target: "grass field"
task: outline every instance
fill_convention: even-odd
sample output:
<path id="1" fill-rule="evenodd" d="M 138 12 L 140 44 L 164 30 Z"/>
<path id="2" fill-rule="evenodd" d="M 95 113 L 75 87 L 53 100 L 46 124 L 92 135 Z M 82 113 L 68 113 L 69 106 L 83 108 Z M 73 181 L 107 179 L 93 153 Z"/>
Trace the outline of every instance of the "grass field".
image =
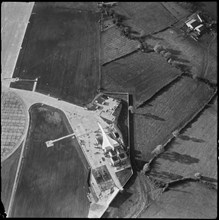
<path id="1" fill-rule="evenodd" d="M 130 40 L 126 37 L 121 35 L 121 30 L 116 26 L 115 26 L 106 30 L 101 33 L 101 53 L 103 57 L 101 57 L 101 62 L 102 64 L 107 63 L 113 60 L 128 54 L 136 50 L 138 45 L 138 42 L 134 40 Z"/>
<path id="2" fill-rule="evenodd" d="M 155 176 L 153 177 L 165 176 L 165 182 L 167 182 L 173 179 L 169 177 L 171 177 L 179 175 L 185 177 L 193 176 L 197 172 L 201 173 L 203 177 L 213 183 L 217 183 L 217 165 L 216 167 L 217 159 L 217 99 L 215 99 L 214 104 L 207 108 L 195 119 L 193 123 L 189 124 L 179 136 L 171 143 L 167 146 L 166 151 L 159 155 L 159 156 L 155 161 L 151 171 L 150 170 L 150 175 Z"/>
<path id="3" fill-rule="evenodd" d="M 146 34 L 150 34 L 161 30 L 172 24 L 176 21 L 175 17 L 173 17 L 171 13 L 168 12 L 166 8 L 164 8 L 160 2 L 119 2 L 117 7 L 116 5 L 115 10 L 115 11 L 124 15 L 128 18 L 124 23 L 130 26 L 135 30 L 139 29 L 143 30 Z"/>
<path id="4" fill-rule="evenodd" d="M 192 13 L 182 7 L 178 4 L 176 3 L 178 2 L 163 2 L 161 3 L 176 19 L 179 20 L 185 18 L 191 14 Z"/>
<path id="5" fill-rule="evenodd" d="M 21 144 L 12 155 L 5 160 L 6 161 L 1 162 L 1 197 L 6 213 L 8 213 L 9 202 L 10 202 L 12 190 L 14 182 L 17 169 L 17 167 L 21 151 L 22 145 L 23 144 Z"/>
<path id="6" fill-rule="evenodd" d="M 210 2 L 200 2 L 204 5 L 202 7 L 207 13 L 208 11 L 208 13 L 213 19 L 217 20 L 217 10 L 218 6 L 217 5 L 217 1 L 212 1 Z"/>
<path id="7" fill-rule="evenodd" d="M 99 13 L 95 13 L 90 11 L 82 11 L 60 7 L 55 4 L 48 3 L 36 3 L 33 10 L 29 25 L 26 32 L 21 52 L 19 56 L 15 71 L 13 76 L 28 79 L 34 79 L 40 76 L 36 91 L 44 93 L 81 105 L 88 103 L 94 98 L 98 84 L 99 68 L 99 47 L 100 43 L 99 36 Z M 11 83 L 12 87 L 25 89 L 25 85 L 21 82 Z M 33 84 L 31 81 L 31 89 Z"/>
<path id="8" fill-rule="evenodd" d="M 150 98 L 157 92 L 166 85 L 179 76 L 182 73 L 177 69 L 168 64 L 164 58 L 158 54 L 154 53 L 144 53 L 138 52 L 128 56 L 112 62 L 102 67 L 102 77 L 103 87 L 111 91 L 116 89 L 114 84 L 118 85 L 117 87 L 117 91 L 125 91 L 134 94 L 134 104 L 138 105 Z M 112 85 L 112 88 L 109 86 Z"/>
<path id="9" fill-rule="evenodd" d="M 30 111 L 31 119 L 31 123 L 24 151 L 24 159 L 22 163 L 21 171 L 13 205 L 11 217 L 87 217 L 89 205 L 89 202 L 86 195 L 87 190 L 87 180 L 88 170 L 85 168 L 76 148 L 79 148 L 77 141 L 72 139 L 66 139 L 56 143 L 52 148 L 46 148 L 45 141 L 61 137 L 72 132 L 72 131 L 64 115 L 58 110 L 48 106 L 42 106 L 39 104 L 33 106 Z"/>
<path id="10" fill-rule="evenodd" d="M 195 218 L 195 219 L 199 218 L 203 219 L 216 218 L 217 216 L 217 194 L 213 189 L 213 191 L 209 189 L 204 185 L 200 183 L 192 182 L 186 182 L 188 183 L 181 184 L 175 187 L 164 193 L 145 210 L 139 217 L 140 218 L 188 218 Z"/>
<path id="11" fill-rule="evenodd" d="M 134 115 L 134 132 L 135 141 L 134 148 L 140 153 L 139 157 L 145 161 L 149 161 L 152 157 L 151 153 L 157 145 L 166 143 L 167 140 L 172 137 L 172 132 L 181 127 L 198 111 L 207 103 L 208 103 L 214 93 L 214 90 L 204 83 L 195 81 L 193 79 L 186 77 L 182 77 L 181 79 L 174 83 L 171 87 L 159 92 L 152 100 L 147 103 L 141 108 L 139 108 L 138 113 Z"/>

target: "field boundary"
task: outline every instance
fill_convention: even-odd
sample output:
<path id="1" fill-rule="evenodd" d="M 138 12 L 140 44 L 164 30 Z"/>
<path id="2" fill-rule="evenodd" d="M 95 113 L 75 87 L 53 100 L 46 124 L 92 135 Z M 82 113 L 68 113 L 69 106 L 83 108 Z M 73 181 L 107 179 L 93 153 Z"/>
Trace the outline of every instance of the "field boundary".
<path id="1" fill-rule="evenodd" d="M 187 126 L 190 126 L 188 125 L 194 122 L 192 121 L 196 119 L 197 116 L 198 118 L 200 113 L 201 114 L 208 104 L 214 97 L 217 93 L 217 90 L 215 90 L 213 94 L 205 104 L 195 113 L 194 114 L 191 118 L 180 127 L 176 129 L 176 130 L 171 133 L 172 134 L 172 138 L 171 136 L 163 145 L 162 143 L 162 147 L 164 150 L 165 153 L 165 148 L 169 146 L 167 145 L 172 142 L 178 135 L 181 132 L 179 131 L 183 131 Z M 152 158 L 148 163 L 148 164 L 150 168 L 150 170 L 148 171 L 150 174 L 150 171 L 153 165 L 153 163 L 156 159 L 156 158 L 160 156 L 158 155 L 163 153 L 162 152 L 158 154 L 153 157 Z"/>

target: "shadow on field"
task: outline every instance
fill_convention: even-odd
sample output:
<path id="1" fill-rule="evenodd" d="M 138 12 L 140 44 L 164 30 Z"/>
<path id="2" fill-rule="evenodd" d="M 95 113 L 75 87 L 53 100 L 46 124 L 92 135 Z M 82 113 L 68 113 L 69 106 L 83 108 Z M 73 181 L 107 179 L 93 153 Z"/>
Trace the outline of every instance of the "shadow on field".
<path id="1" fill-rule="evenodd" d="M 182 176 L 177 174 L 164 171 L 157 171 L 153 169 L 150 173 L 150 176 L 152 176 L 156 178 L 163 179 L 161 180 L 166 180 L 170 181 L 169 180 L 173 181 L 178 179 L 182 179 L 184 177 Z"/>
<path id="2" fill-rule="evenodd" d="M 158 40 L 162 40 L 164 39 L 160 37 L 156 37 L 152 35 L 147 35 L 149 36 L 145 36 L 145 41 L 147 39 Z"/>
<path id="3" fill-rule="evenodd" d="M 172 162 L 178 162 L 184 164 L 189 164 L 198 163 L 199 161 L 199 159 L 192 157 L 189 155 L 185 154 L 181 154 L 177 152 L 171 151 L 167 151 L 159 155 L 159 158 L 161 158 L 165 160 L 168 160 Z"/>
<path id="4" fill-rule="evenodd" d="M 202 176 L 201 179 L 208 182 L 215 182 L 216 184 L 217 181 L 218 180 L 213 178 Z"/>
<path id="5" fill-rule="evenodd" d="M 115 200 L 111 203 L 110 207 L 118 208 L 120 206 L 127 200 L 131 197 L 132 193 L 129 192 L 125 190 L 123 192 L 119 192 L 116 198 L 116 200 Z"/>
<path id="6" fill-rule="evenodd" d="M 204 143 L 205 141 L 205 140 L 192 137 L 191 137 L 187 135 L 179 135 L 178 138 L 180 138 L 182 140 L 186 141 L 190 141 L 190 140 L 194 142 L 200 143 Z"/>
<path id="7" fill-rule="evenodd" d="M 145 116 L 145 118 L 150 118 L 155 120 L 158 120 L 158 121 L 165 121 L 165 119 L 160 117 L 156 115 L 154 115 L 150 113 L 143 113 L 138 115 L 139 115 Z M 138 113 L 137 113 L 138 114 Z"/>
<path id="8" fill-rule="evenodd" d="M 166 51 L 170 53 L 174 56 L 176 56 L 181 55 L 181 51 L 172 49 L 170 48 L 166 48 Z"/>

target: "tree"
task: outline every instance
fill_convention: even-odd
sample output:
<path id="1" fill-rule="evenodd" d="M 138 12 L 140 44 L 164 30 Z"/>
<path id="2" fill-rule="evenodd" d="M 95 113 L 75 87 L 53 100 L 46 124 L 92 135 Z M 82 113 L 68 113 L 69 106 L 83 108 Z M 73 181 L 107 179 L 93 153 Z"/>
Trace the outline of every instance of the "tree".
<path id="1" fill-rule="evenodd" d="M 165 60 L 169 60 L 171 58 L 172 54 L 170 52 L 166 52 L 164 55 L 164 57 L 167 59 Z"/>
<path id="2" fill-rule="evenodd" d="M 163 46 L 159 44 L 156 44 L 154 47 L 154 51 L 157 53 L 159 53 L 163 50 Z"/>
<path id="3" fill-rule="evenodd" d="M 156 156 L 163 152 L 164 152 L 164 146 L 163 145 L 159 145 L 152 151 L 152 155 L 153 154 Z"/>
<path id="4" fill-rule="evenodd" d="M 166 52 L 165 50 L 161 50 L 160 53 L 163 57 L 164 56 Z"/>
<path id="5" fill-rule="evenodd" d="M 145 163 L 145 165 L 143 167 L 143 172 L 145 173 L 149 171 L 150 169 L 150 164 L 149 163 Z"/>

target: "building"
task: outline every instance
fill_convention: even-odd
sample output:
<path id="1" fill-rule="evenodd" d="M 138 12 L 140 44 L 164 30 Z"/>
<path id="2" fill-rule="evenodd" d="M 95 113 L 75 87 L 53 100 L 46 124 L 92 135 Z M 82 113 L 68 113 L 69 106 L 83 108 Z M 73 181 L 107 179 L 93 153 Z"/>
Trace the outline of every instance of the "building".
<path id="1" fill-rule="evenodd" d="M 191 33 L 191 36 L 197 38 L 199 37 L 205 32 L 206 28 L 203 20 L 200 16 L 199 14 L 193 14 L 185 23 L 186 25 L 189 29 Z"/>

